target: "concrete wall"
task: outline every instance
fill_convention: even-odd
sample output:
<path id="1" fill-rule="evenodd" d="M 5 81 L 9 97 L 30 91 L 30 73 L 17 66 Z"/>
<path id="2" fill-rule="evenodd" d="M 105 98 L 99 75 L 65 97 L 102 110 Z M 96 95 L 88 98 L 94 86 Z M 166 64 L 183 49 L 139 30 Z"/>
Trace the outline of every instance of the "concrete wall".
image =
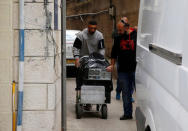
<path id="1" fill-rule="evenodd" d="M 82 30 L 82 29 L 87 27 L 87 24 L 88 20 L 93 19 L 95 19 L 98 23 L 98 29 L 103 33 L 105 40 L 106 50 L 106 54 L 109 58 L 111 50 L 111 48 L 113 43 L 112 36 L 113 26 L 113 22 L 111 18 L 108 13 L 105 13 L 94 16 L 83 16 L 82 19 L 80 17 L 68 18 L 67 19 L 67 29 L 77 29 Z M 67 16 L 80 14 L 85 13 L 93 13 L 108 9 L 110 6 L 110 0 L 85 0 L 84 2 L 80 2 L 69 0 L 67 0 Z M 126 16 L 127 16 L 131 25 L 132 26 L 136 26 L 138 21 L 139 1 L 140 0 L 112 0 L 113 5 L 117 6 L 116 7 L 116 12 L 117 18 L 116 16 L 117 22 L 121 17 Z"/>
<path id="2" fill-rule="evenodd" d="M 12 21 L 12 1 L 10 0 L 1 0 L 0 3 L 0 130 L 3 131 L 11 131 L 12 127 L 12 85 L 11 87 L 12 79 L 12 64 L 13 44 L 13 40 Z"/>
<path id="3" fill-rule="evenodd" d="M 25 62 L 24 77 L 25 75 L 24 84 L 24 92 L 23 115 L 23 131 L 60 131 L 61 127 L 61 85 L 60 80 L 61 76 L 60 59 L 60 50 L 61 46 L 60 31 L 60 16 L 58 22 L 58 29 L 54 30 L 54 0 L 50 0 L 46 8 L 52 13 L 51 26 L 52 30 L 46 30 L 46 19 L 44 7 L 44 0 L 25 0 L 25 45 Z M 0 3 L 0 71 L 0 131 L 12 131 L 12 81 L 15 80 L 16 82 L 16 88 L 18 88 L 19 60 L 19 29 L 19 5 L 18 0 L 1 0 Z M 58 0 L 59 5 L 61 0 Z M 60 7 L 59 10 L 59 17 L 60 15 Z"/>
<path id="4" fill-rule="evenodd" d="M 48 3 L 47 8 L 52 14 L 52 18 L 50 23 L 52 30 L 46 30 L 46 22 L 49 17 L 46 17 L 45 12 L 43 0 L 36 0 L 34 3 L 33 0 L 26 0 L 25 3 L 25 36 L 25 71 L 24 88 L 23 121 L 23 130 L 26 131 L 40 130 L 41 131 L 55 131 L 60 129 L 61 125 L 60 121 L 61 119 L 61 112 L 59 111 L 61 106 L 61 98 L 60 73 L 61 71 L 59 67 L 60 59 L 60 30 L 54 31 L 54 5 L 53 0 L 49 0 L 50 3 Z M 19 15 L 18 11 L 19 3 L 16 1 L 14 1 L 13 11 L 15 12 L 13 17 L 14 19 L 13 25 L 14 31 L 14 56 L 13 77 L 16 82 L 18 81 L 18 52 L 19 48 L 18 39 L 19 36 L 18 31 L 19 24 L 18 15 Z"/>

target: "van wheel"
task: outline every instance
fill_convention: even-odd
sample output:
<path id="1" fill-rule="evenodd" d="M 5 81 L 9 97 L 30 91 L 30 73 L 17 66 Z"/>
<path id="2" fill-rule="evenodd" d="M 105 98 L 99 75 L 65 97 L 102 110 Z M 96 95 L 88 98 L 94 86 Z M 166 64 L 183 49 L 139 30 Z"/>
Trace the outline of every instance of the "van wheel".
<path id="1" fill-rule="evenodd" d="M 150 127 L 148 125 L 145 129 L 145 131 L 151 131 Z"/>

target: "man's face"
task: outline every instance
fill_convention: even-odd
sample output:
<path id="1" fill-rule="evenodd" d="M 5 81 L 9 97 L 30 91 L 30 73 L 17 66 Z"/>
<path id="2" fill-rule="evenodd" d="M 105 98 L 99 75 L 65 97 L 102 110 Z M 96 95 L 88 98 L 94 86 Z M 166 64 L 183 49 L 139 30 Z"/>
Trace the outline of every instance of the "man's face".
<path id="1" fill-rule="evenodd" d="M 118 24 L 117 29 L 119 35 L 123 35 L 124 34 L 126 30 L 124 26 L 120 25 L 119 26 Z"/>
<path id="2" fill-rule="evenodd" d="M 89 34 L 93 35 L 95 32 L 97 28 L 97 25 L 88 25 L 88 30 Z"/>

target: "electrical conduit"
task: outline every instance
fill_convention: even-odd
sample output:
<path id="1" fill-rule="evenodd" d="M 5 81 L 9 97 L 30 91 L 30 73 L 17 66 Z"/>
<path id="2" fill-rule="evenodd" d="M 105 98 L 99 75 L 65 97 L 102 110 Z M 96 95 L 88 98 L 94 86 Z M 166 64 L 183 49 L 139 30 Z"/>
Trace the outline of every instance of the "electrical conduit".
<path id="1" fill-rule="evenodd" d="M 19 0 L 19 2 L 20 8 L 19 6 L 20 14 L 20 23 L 19 40 L 19 79 L 18 96 L 18 107 L 17 124 L 17 131 L 22 131 L 22 116 L 23 100 L 23 96 L 24 80 L 24 0 Z"/>

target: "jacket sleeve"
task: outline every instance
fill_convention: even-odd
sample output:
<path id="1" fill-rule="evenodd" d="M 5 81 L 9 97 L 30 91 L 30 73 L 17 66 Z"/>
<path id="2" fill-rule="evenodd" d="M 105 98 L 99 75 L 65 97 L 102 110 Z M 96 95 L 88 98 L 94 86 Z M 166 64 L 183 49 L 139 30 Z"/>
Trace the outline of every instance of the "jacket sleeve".
<path id="1" fill-rule="evenodd" d="M 99 53 L 104 56 L 105 54 L 105 50 L 104 39 L 101 40 L 100 39 L 98 45 Z"/>
<path id="2" fill-rule="evenodd" d="M 99 33 L 97 40 L 98 38 L 98 49 L 101 50 L 99 49 L 104 49 L 105 47 L 103 34 L 100 32 Z"/>
<path id="3" fill-rule="evenodd" d="M 118 44 L 118 39 L 116 37 L 114 40 L 114 44 L 112 48 L 111 54 L 111 58 L 116 59 L 117 58 Z"/>
<path id="4" fill-rule="evenodd" d="M 101 32 L 98 37 L 99 41 L 98 42 L 98 53 L 99 53 L 104 56 L 105 56 L 105 49 L 104 38 Z"/>
<path id="5" fill-rule="evenodd" d="M 99 49 L 99 54 L 101 54 L 101 55 L 105 56 L 105 48 L 101 49 Z"/>
<path id="6" fill-rule="evenodd" d="M 98 45 L 98 49 L 104 49 L 105 47 L 104 43 L 104 39 L 100 39 L 102 40 L 99 40 Z"/>
<path id="7" fill-rule="evenodd" d="M 75 58 L 80 56 L 80 50 L 82 46 L 82 44 L 81 40 L 77 37 L 74 42 L 73 47 L 73 55 Z"/>

